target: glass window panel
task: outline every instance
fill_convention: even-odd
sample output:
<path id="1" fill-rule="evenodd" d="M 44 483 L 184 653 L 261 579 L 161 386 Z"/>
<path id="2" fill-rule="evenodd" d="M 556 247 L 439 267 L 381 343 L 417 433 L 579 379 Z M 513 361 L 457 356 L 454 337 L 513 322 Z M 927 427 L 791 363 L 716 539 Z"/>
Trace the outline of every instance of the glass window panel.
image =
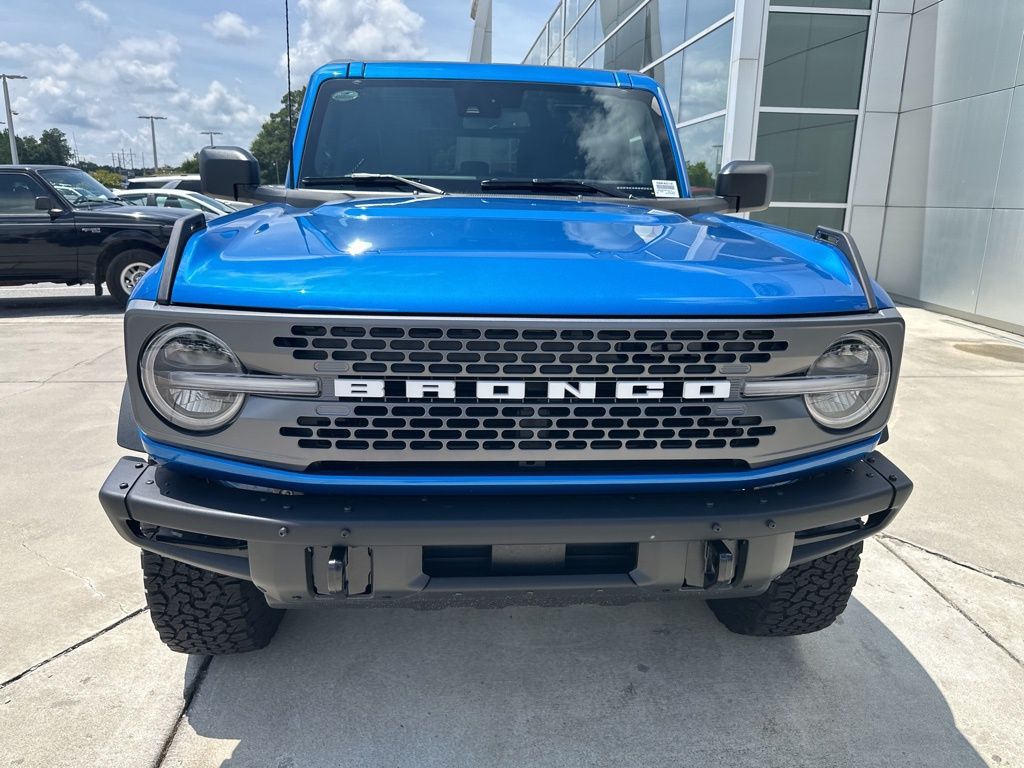
<path id="1" fill-rule="evenodd" d="M 645 0 L 597 0 L 596 5 L 599 11 L 600 25 L 600 40 L 605 37 L 635 9 Z"/>
<path id="2" fill-rule="evenodd" d="M 761 112 L 759 119 L 756 159 L 772 162 L 775 170 L 773 198 L 778 201 L 797 202 L 846 202 L 848 189 L 856 122 L 856 116 L 840 115 L 786 114 Z"/>
<path id="3" fill-rule="evenodd" d="M 633 17 L 611 37 L 605 45 L 605 57 L 604 66 L 609 69 L 628 70 L 638 71 L 652 60 L 647 20 L 648 16 L 646 8 Z"/>
<path id="4" fill-rule="evenodd" d="M 732 35 L 732 23 L 730 22 L 681 51 L 681 93 L 679 109 L 673 112 L 680 123 L 726 108 Z"/>
<path id="5" fill-rule="evenodd" d="M 679 123 L 682 71 L 683 51 L 676 54 L 655 66 L 648 73 L 661 84 L 666 94 L 674 120 Z"/>
<path id="6" fill-rule="evenodd" d="M 855 9 L 862 9 L 867 10 L 871 8 L 871 0 L 772 0 L 772 5 L 781 6 L 815 7 L 826 8 Z"/>
<path id="7" fill-rule="evenodd" d="M 655 58 L 672 50 L 697 33 L 734 11 L 734 0 L 653 0 L 650 7 L 654 22 L 651 27 L 654 40 Z"/>
<path id="8" fill-rule="evenodd" d="M 838 229 L 844 229 L 845 208 L 795 208 L 773 207 L 766 210 L 751 213 L 750 218 L 759 221 L 786 228 L 813 234 L 818 226 L 826 226 Z"/>
<path id="9" fill-rule="evenodd" d="M 692 195 L 699 196 L 713 193 L 715 183 L 721 164 L 723 141 L 725 129 L 725 117 L 723 116 L 678 129 L 678 133 L 683 155 L 686 161 L 686 168 Z"/>
<path id="10" fill-rule="evenodd" d="M 562 65 L 561 56 L 561 49 L 560 47 L 553 51 L 547 62 L 549 65 L 558 66 Z"/>
<path id="11" fill-rule="evenodd" d="M 772 13 L 769 18 L 761 102 L 762 106 L 854 109 L 858 107 L 869 18 L 864 16 L 790 13 Z"/>
<path id="12" fill-rule="evenodd" d="M 548 50 L 553 51 L 561 44 L 562 32 L 562 12 L 560 6 L 555 12 L 551 18 L 548 25 Z"/>
<path id="13" fill-rule="evenodd" d="M 570 27 L 578 17 L 581 10 L 586 7 L 586 5 L 589 0 L 566 0 L 565 5 L 565 24 L 566 28 Z"/>
<path id="14" fill-rule="evenodd" d="M 598 19 L 598 9 L 596 3 L 584 15 L 571 33 L 567 46 L 571 45 L 573 49 L 572 56 L 575 62 L 582 62 L 600 41 Z M 596 66 L 590 63 L 591 67 Z"/>
<path id="15" fill-rule="evenodd" d="M 581 66 L 585 68 L 603 68 L 604 64 L 605 46 L 602 46 L 596 50 L 593 55 L 586 60 Z"/>

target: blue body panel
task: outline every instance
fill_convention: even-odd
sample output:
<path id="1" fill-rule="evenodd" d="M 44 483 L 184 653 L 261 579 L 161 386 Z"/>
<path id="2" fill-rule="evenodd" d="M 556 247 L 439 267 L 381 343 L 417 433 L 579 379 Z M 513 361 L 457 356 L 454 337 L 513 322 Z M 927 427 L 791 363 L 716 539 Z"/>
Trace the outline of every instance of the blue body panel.
<path id="1" fill-rule="evenodd" d="M 545 316 L 765 316 L 842 313 L 866 310 L 868 304 L 850 267 L 840 251 L 808 236 L 733 217 L 708 215 L 688 219 L 676 214 L 617 203 L 583 200 L 449 195 L 445 197 L 393 197 L 330 203 L 311 210 L 265 205 L 211 227 L 189 240 L 181 261 L 173 293 L 174 302 L 202 306 L 333 312 Z"/>
<path id="2" fill-rule="evenodd" d="M 434 493 L 455 494 L 479 492 L 502 493 L 538 493 L 665 492 L 694 490 L 751 488 L 787 481 L 832 466 L 852 462 L 864 457 L 877 446 L 880 435 L 842 448 L 763 468 L 726 472 L 709 471 L 673 474 L 612 474 L 568 472 L 563 475 L 530 476 L 526 475 L 427 475 L 399 474 L 387 476 L 377 475 L 310 474 L 267 467 L 218 457 L 154 441 L 142 434 L 142 441 L 148 453 L 159 463 L 169 468 L 216 479 L 312 493 L 342 493 L 407 494 Z"/>

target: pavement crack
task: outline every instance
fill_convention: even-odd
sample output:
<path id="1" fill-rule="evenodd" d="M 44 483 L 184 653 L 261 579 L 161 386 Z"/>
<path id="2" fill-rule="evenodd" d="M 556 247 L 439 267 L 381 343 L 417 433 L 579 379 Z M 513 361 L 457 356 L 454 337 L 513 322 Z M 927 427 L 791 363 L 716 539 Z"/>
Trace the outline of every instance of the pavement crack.
<path id="1" fill-rule="evenodd" d="M 0 683 L 1 690 L 34 672 L 48 665 L 52 662 L 80 648 L 134 618 L 148 611 L 148 607 L 142 607 L 119 619 L 80 641 L 37 663 L 18 674 Z"/>
<path id="2" fill-rule="evenodd" d="M 926 576 L 905 558 L 901 556 L 891 544 L 884 539 L 902 541 L 891 536 L 881 537 L 883 540 L 879 542 L 884 548 L 919 578 L 945 602 L 962 616 L 984 636 L 1020 666 L 1024 667 L 1024 661 L 1016 655 L 988 631 L 977 621 L 953 601 Z"/>
<path id="3" fill-rule="evenodd" d="M 213 656 L 204 656 L 194 679 L 183 695 L 183 702 L 177 718 L 166 738 L 156 759 L 153 764 L 153 768 L 159 768 L 164 762 L 186 716 L 193 700 L 206 676 Z"/>
<path id="4" fill-rule="evenodd" d="M 963 568 L 1019 588 L 1024 588 L 1024 583 L 983 568 L 953 558 L 941 552 L 923 546 L 889 533 L 880 533 L 878 538 L 893 540 Z"/>
<path id="5" fill-rule="evenodd" d="M 21 547 L 31 554 L 35 556 L 51 567 L 69 575 L 83 583 L 91 593 L 100 598 L 106 600 L 110 600 L 116 604 L 121 612 L 126 615 L 130 612 L 120 601 L 114 600 L 98 589 L 93 581 L 86 576 L 80 574 L 70 567 L 57 564 L 40 552 L 32 548 L 25 542 L 21 542 Z"/>

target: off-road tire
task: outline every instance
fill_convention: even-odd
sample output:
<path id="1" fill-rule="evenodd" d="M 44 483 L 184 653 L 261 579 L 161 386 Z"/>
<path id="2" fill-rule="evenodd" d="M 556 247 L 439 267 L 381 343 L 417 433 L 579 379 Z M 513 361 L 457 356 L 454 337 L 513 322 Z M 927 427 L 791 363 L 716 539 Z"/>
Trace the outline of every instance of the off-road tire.
<path id="1" fill-rule="evenodd" d="M 164 643 L 172 650 L 184 653 L 210 655 L 223 655 L 259 650 L 267 645 L 275 633 L 284 611 L 270 608 L 259 590 L 250 582 L 200 569 L 182 562 L 144 551 L 142 555 L 143 576 L 147 602 L 153 623 Z"/>
<path id="2" fill-rule="evenodd" d="M 125 270 L 133 265 L 144 264 L 152 267 L 160 260 L 161 255 L 149 250 L 138 248 L 131 248 L 123 251 L 114 256 L 107 266 L 105 274 L 105 283 L 110 294 L 122 307 L 127 305 L 129 297 L 131 291 L 123 284 L 122 277 Z"/>
<path id="3" fill-rule="evenodd" d="M 846 608 L 853 589 L 856 583 L 863 543 L 859 542 L 842 550 L 790 568 L 780 575 L 763 594 L 747 598 L 708 600 L 708 605 L 722 624 L 734 633 L 757 636 L 792 636 L 819 631 L 831 625 Z"/>

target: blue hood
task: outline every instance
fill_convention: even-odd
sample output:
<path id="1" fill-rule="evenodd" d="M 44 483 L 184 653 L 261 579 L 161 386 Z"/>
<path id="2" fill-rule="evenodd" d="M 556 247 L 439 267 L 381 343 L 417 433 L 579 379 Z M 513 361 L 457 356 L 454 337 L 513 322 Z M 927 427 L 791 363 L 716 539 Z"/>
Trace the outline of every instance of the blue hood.
<path id="1" fill-rule="evenodd" d="M 841 252 L 804 235 L 729 216 L 699 216 L 689 220 L 676 214 L 616 203 L 545 198 L 448 196 L 439 198 L 395 197 L 339 201 L 306 211 L 278 205 L 263 206 L 222 219 L 188 242 L 172 292 L 175 303 L 220 307 L 378 313 L 579 316 L 753 316 L 842 313 L 867 309 L 867 301 Z"/>

